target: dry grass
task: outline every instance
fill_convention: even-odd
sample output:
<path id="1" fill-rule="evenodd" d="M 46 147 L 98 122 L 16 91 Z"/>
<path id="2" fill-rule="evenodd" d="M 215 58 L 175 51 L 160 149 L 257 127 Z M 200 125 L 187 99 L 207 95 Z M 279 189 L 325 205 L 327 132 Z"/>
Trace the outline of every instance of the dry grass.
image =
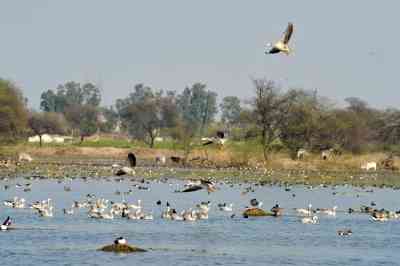
<path id="1" fill-rule="evenodd" d="M 318 154 L 312 154 L 301 160 L 293 160 L 285 153 L 272 153 L 268 161 L 264 161 L 262 153 L 259 149 L 250 147 L 242 147 L 240 148 L 229 146 L 221 149 L 210 147 L 203 147 L 195 149 L 190 153 L 189 159 L 194 158 L 199 158 L 203 161 L 210 162 L 209 166 L 232 167 L 240 167 L 263 168 L 284 170 L 301 169 L 315 171 L 324 170 L 335 171 L 360 170 L 362 164 L 368 162 L 379 162 L 386 158 L 386 154 L 382 153 L 373 153 L 361 155 L 345 154 L 325 160 L 322 160 Z M 119 160 L 125 160 L 128 152 L 134 152 L 139 159 L 154 161 L 155 156 L 164 156 L 168 158 L 172 156 L 178 156 L 183 157 L 183 151 L 170 149 L 153 149 L 141 147 L 129 148 L 99 147 L 57 146 L 45 146 L 41 148 L 29 145 L 19 144 L 21 145 L 2 147 L 2 153 L 7 157 L 16 156 L 20 152 L 25 152 L 37 158 L 86 158 L 90 159 L 103 158 Z M 400 158 L 395 158 L 395 166 L 400 167 Z"/>

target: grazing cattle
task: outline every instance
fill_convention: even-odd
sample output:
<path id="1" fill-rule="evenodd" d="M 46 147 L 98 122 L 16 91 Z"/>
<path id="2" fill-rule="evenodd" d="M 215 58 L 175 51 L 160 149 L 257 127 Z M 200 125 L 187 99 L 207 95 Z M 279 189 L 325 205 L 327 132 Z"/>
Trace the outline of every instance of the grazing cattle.
<path id="1" fill-rule="evenodd" d="M 381 161 L 380 164 L 381 167 L 386 170 L 398 170 L 398 169 L 394 164 L 394 157 L 392 154 L 390 155 L 386 158 Z"/>
<path id="2" fill-rule="evenodd" d="M 128 159 L 130 166 L 131 167 L 135 167 L 136 165 L 136 157 L 133 153 L 129 153 L 128 155 Z"/>
<path id="3" fill-rule="evenodd" d="M 331 157 L 332 149 L 327 149 L 329 150 L 325 150 L 321 151 L 321 158 L 324 160 L 326 160 L 330 158 Z"/>
<path id="4" fill-rule="evenodd" d="M 170 158 L 172 162 L 176 163 L 180 163 L 184 160 L 180 157 L 176 156 L 171 156 Z"/>
<path id="5" fill-rule="evenodd" d="M 29 154 L 25 153 L 20 153 L 18 156 L 18 161 L 21 162 L 29 162 L 33 161 L 32 157 Z"/>
<path id="6" fill-rule="evenodd" d="M 297 159 L 300 160 L 305 158 L 308 154 L 308 152 L 304 149 L 299 149 L 297 152 Z"/>
<path id="7" fill-rule="evenodd" d="M 364 164 L 361 167 L 362 170 L 368 170 L 366 171 L 372 170 L 376 171 L 377 169 L 377 163 L 375 162 L 368 162 Z"/>

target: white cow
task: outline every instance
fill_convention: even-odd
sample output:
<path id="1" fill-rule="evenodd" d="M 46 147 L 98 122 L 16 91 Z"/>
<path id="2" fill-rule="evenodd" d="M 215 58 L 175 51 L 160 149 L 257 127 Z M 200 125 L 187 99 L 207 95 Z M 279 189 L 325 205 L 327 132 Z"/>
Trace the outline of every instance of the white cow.
<path id="1" fill-rule="evenodd" d="M 304 156 L 305 158 L 308 154 L 308 152 L 304 149 L 299 149 L 297 152 L 297 159 L 299 160 L 304 159 Z"/>
<path id="2" fill-rule="evenodd" d="M 21 162 L 25 161 L 26 162 L 30 162 L 34 160 L 32 158 L 29 154 L 25 153 L 20 153 L 18 156 L 18 161 Z"/>
<path id="3" fill-rule="evenodd" d="M 366 171 L 372 170 L 376 171 L 377 169 L 377 163 L 375 162 L 368 162 L 364 164 L 361 167 L 362 170 L 368 170 Z"/>

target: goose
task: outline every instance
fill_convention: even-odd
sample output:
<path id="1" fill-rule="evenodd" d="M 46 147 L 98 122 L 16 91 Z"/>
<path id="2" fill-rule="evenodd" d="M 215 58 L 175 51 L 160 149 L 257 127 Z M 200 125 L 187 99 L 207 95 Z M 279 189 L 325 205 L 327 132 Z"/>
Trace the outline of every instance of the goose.
<path id="1" fill-rule="evenodd" d="M 181 215 L 177 213 L 175 209 L 172 209 L 171 215 L 171 219 L 175 221 L 181 221 L 185 220 L 184 212 L 183 211 Z"/>
<path id="2" fill-rule="evenodd" d="M 102 213 L 100 214 L 100 218 L 104 219 L 108 219 L 109 220 L 114 219 L 114 212 L 113 214 L 112 210 L 108 213 Z"/>
<path id="3" fill-rule="evenodd" d="M 1 231 L 5 231 L 9 229 L 9 227 L 11 224 L 11 219 L 9 215 L 4 222 L 2 222 L 4 223 L 0 225 L 0 229 Z"/>
<path id="4" fill-rule="evenodd" d="M 301 222 L 304 224 L 317 224 L 319 219 L 318 218 L 317 216 L 308 216 L 310 217 L 305 217 L 301 219 Z"/>
<path id="5" fill-rule="evenodd" d="M 201 203 L 197 205 L 197 207 L 200 211 L 207 212 L 209 211 L 211 203 L 210 202 L 210 201 L 206 202 L 201 202 Z"/>
<path id="6" fill-rule="evenodd" d="M 154 218 L 152 213 L 148 214 L 143 215 L 142 220 L 153 220 Z"/>
<path id="7" fill-rule="evenodd" d="M 214 183 L 208 180 L 202 179 L 201 180 L 193 182 L 190 182 L 186 185 L 184 186 L 188 187 L 180 192 L 192 192 L 197 191 L 203 189 L 207 189 L 208 194 L 209 193 L 214 192 L 217 190 Z"/>
<path id="8" fill-rule="evenodd" d="M 226 141 L 226 139 L 224 137 L 225 135 L 223 131 L 217 131 L 216 137 L 210 138 L 206 138 L 203 140 L 207 141 L 201 145 L 206 146 L 211 144 L 215 144 L 220 148 L 222 148 L 224 145 Z"/>
<path id="9" fill-rule="evenodd" d="M 228 204 L 224 203 L 223 204 L 219 204 L 218 206 L 220 210 L 220 211 L 231 212 L 233 211 L 233 203 Z"/>
<path id="10" fill-rule="evenodd" d="M 263 202 L 258 201 L 258 200 L 254 198 L 250 200 L 250 203 L 252 207 L 255 207 L 260 208 L 263 204 Z"/>
<path id="11" fill-rule="evenodd" d="M 134 204 L 128 205 L 129 208 L 137 210 L 135 209 L 142 209 L 141 202 L 140 198 L 138 201 L 137 199 L 137 205 Z"/>
<path id="12" fill-rule="evenodd" d="M 295 209 L 297 213 L 301 214 L 302 215 L 306 215 L 310 216 L 314 211 L 312 209 L 312 204 L 309 204 L 308 208 L 307 209 L 305 208 L 297 208 Z"/>
<path id="13" fill-rule="evenodd" d="M 137 210 L 133 212 L 129 212 L 127 216 L 128 219 L 132 220 L 136 220 L 140 219 L 140 210 Z"/>
<path id="14" fill-rule="evenodd" d="M 387 217 L 379 217 L 371 216 L 371 219 L 374 221 L 381 222 L 385 222 L 389 220 Z"/>
<path id="15" fill-rule="evenodd" d="M 269 50 L 264 52 L 267 54 L 274 54 L 282 52 L 288 55 L 291 53 L 291 50 L 289 46 L 288 45 L 289 42 L 294 29 L 293 23 L 288 23 L 288 25 L 285 31 L 282 39 L 277 42 L 273 45 L 270 43 L 266 44 L 269 48 Z"/>
<path id="16" fill-rule="evenodd" d="M 183 213 L 183 220 L 188 221 L 195 221 L 197 220 L 197 216 L 195 211 L 194 210 L 190 210 Z"/>

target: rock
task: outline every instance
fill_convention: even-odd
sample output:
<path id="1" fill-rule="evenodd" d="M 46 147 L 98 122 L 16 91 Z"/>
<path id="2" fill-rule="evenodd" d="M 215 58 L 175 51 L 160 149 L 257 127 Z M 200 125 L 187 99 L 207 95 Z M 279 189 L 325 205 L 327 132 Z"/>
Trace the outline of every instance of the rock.
<path id="1" fill-rule="evenodd" d="M 147 252 L 147 250 L 143 249 L 133 246 L 126 244 L 111 244 L 113 245 L 108 245 L 103 247 L 98 250 L 100 251 L 109 252 L 126 253 L 145 252 Z"/>
<path id="2" fill-rule="evenodd" d="M 274 215 L 272 213 L 268 213 L 265 211 L 259 208 L 249 208 L 245 210 L 243 214 L 244 218 L 246 216 L 250 217 L 255 216 L 270 216 Z"/>

